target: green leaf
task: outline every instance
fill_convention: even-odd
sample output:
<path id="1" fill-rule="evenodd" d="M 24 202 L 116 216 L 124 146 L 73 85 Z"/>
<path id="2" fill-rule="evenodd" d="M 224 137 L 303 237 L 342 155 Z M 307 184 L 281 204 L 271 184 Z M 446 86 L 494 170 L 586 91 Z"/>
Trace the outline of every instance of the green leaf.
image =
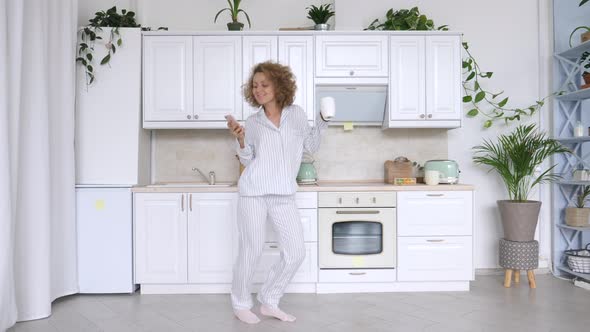
<path id="1" fill-rule="evenodd" d="M 467 114 L 467 116 L 472 117 L 474 117 L 478 115 L 479 111 L 478 109 L 471 109 Z"/>
<path id="2" fill-rule="evenodd" d="M 476 81 L 474 84 L 474 90 L 479 90 L 480 88 L 480 84 Z"/>
<path id="3" fill-rule="evenodd" d="M 122 44 L 122 40 L 120 37 L 117 41 L 117 46 L 121 46 Z"/>
<path id="4" fill-rule="evenodd" d="M 87 71 L 92 72 L 93 72 L 93 67 L 90 65 L 88 65 L 87 67 L 86 65 Z"/>
<path id="5" fill-rule="evenodd" d="M 477 103 L 484 99 L 485 97 L 485 92 L 483 91 L 481 91 L 476 94 L 474 102 Z"/>
<path id="6" fill-rule="evenodd" d="M 581 6 L 588 2 L 588 0 L 582 0 L 579 5 L 580 6 Z"/>
<path id="7" fill-rule="evenodd" d="M 504 107 L 508 101 L 509 98 L 507 97 L 505 98 L 501 101 L 498 104 L 499 107 Z"/>
<path id="8" fill-rule="evenodd" d="M 116 48 L 114 44 L 111 44 L 111 49 L 114 55 L 116 52 Z"/>
<path id="9" fill-rule="evenodd" d="M 468 103 L 466 102 L 471 102 L 472 100 L 472 96 L 468 95 L 463 97 L 463 102 Z"/>
<path id="10" fill-rule="evenodd" d="M 103 65 L 109 62 L 110 60 L 110 54 L 108 54 L 101 60 L 100 64 Z"/>
<path id="11" fill-rule="evenodd" d="M 484 123 L 484 128 L 490 128 L 492 125 L 492 121 L 490 120 L 486 120 Z"/>
<path id="12" fill-rule="evenodd" d="M 87 53 L 86 56 L 89 61 L 92 61 L 92 54 L 91 53 Z"/>
<path id="13" fill-rule="evenodd" d="M 493 74 L 493 72 L 486 72 L 486 76 L 487 78 L 491 78 Z"/>
<path id="14" fill-rule="evenodd" d="M 463 42 L 462 44 L 464 49 L 468 50 L 466 49 L 470 48 L 468 47 L 468 43 L 467 42 Z"/>
<path id="15" fill-rule="evenodd" d="M 470 73 L 470 74 L 466 79 L 466 81 L 468 81 L 474 78 L 475 77 L 475 73 L 474 71 Z"/>
<path id="16" fill-rule="evenodd" d="M 466 68 L 470 65 L 469 64 L 468 62 L 463 60 L 462 63 L 462 68 Z"/>
<path id="17" fill-rule="evenodd" d="M 495 99 L 496 98 L 504 92 L 505 91 L 502 91 L 496 94 L 492 94 L 492 99 Z"/>

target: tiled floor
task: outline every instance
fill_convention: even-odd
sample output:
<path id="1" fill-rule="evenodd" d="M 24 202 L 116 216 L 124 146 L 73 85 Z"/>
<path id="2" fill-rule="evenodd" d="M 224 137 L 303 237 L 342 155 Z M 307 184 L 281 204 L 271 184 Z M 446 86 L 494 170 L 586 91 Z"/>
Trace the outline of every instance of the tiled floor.
<path id="1" fill-rule="evenodd" d="M 287 294 L 283 299 L 282 306 L 285 310 L 296 315 L 298 319 L 295 323 L 286 323 L 265 317 L 260 324 L 251 326 L 241 323 L 233 318 L 228 295 L 79 295 L 62 298 L 54 303 L 52 316 L 46 319 L 18 324 L 8 331 L 20 332 L 143 331 L 165 332 L 188 331 L 209 331 L 213 332 L 236 331 L 306 331 L 338 332 L 359 331 L 506 331 L 590 331 L 590 291 L 576 287 L 570 282 L 558 279 L 546 274 L 537 276 L 537 290 L 529 289 L 525 276 L 521 276 L 521 285 L 506 290 L 502 284 L 502 276 L 478 276 L 472 284 L 470 292 L 420 293 L 377 293 L 321 295 L 309 294 Z"/>

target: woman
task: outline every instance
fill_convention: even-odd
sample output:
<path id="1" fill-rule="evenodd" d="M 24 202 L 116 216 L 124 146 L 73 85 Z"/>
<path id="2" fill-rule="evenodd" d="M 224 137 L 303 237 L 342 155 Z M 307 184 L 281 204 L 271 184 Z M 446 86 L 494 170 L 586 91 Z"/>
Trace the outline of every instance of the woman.
<path id="1" fill-rule="evenodd" d="M 281 251 L 280 259 L 272 268 L 257 297 L 261 304 L 260 311 L 262 315 L 275 317 L 283 321 L 295 321 L 295 317 L 280 310 L 278 305 L 286 287 L 304 259 L 305 252 L 302 225 L 295 201 L 295 195 L 297 188 L 296 177 L 304 150 L 313 154 L 319 147 L 321 131 L 327 127 L 327 122 L 319 117 L 314 128 L 309 126 L 306 113 L 298 106 L 292 105 L 296 89 L 295 78 L 288 67 L 272 62 L 264 62 L 255 66 L 243 92 L 246 100 L 253 106 L 260 107 L 260 111 L 247 118 L 244 128 L 232 118 L 228 116 L 228 127 L 237 140 L 239 146 L 237 150 L 241 163 L 246 166 L 238 183 L 239 195 L 238 208 L 239 254 L 235 264 L 231 296 L 232 304 L 236 317 L 244 322 L 252 324 L 259 323 L 259 319 L 251 310 L 253 305 L 250 288 L 255 269 L 263 249 L 265 238 L 265 222 L 270 220 L 277 235 Z"/>

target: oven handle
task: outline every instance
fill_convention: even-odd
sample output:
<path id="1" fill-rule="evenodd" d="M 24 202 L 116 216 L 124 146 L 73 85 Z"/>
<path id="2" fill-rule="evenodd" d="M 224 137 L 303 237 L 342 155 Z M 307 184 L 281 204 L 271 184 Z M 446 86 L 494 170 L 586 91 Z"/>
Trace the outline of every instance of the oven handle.
<path id="1" fill-rule="evenodd" d="M 352 210 L 350 211 L 336 211 L 336 214 L 378 214 L 381 212 L 378 210 L 368 210 L 360 211 L 356 210 Z"/>

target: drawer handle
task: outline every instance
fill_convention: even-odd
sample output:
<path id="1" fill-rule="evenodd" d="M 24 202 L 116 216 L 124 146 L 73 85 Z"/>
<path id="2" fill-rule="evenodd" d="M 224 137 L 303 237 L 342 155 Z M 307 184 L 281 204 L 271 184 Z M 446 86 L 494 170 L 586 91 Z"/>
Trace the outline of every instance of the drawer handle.
<path id="1" fill-rule="evenodd" d="M 350 211 L 336 211 L 336 214 L 379 214 L 380 212 L 381 211 L 375 210 L 370 210 L 360 211 L 352 210 Z"/>
<path id="2" fill-rule="evenodd" d="M 349 275 L 357 276 L 364 275 L 367 273 L 365 272 L 350 272 Z"/>
<path id="3" fill-rule="evenodd" d="M 269 247 L 272 249 L 278 249 L 278 246 L 276 245 L 270 245 Z"/>
<path id="4" fill-rule="evenodd" d="M 426 194 L 426 196 L 431 197 L 441 197 L 445 195 L 443 194 Z"/>
<path id="5" fill-rule="evenodd" d="M 338 199 L 339 204 L 342 204 L 342 198 L 341 197 L 339 198 Z"/>
<path id="6" fill-rule="evenodd" d="M 427 242 L 443 242 L 446 240 L 442 239 L 428 239 Z"/>

